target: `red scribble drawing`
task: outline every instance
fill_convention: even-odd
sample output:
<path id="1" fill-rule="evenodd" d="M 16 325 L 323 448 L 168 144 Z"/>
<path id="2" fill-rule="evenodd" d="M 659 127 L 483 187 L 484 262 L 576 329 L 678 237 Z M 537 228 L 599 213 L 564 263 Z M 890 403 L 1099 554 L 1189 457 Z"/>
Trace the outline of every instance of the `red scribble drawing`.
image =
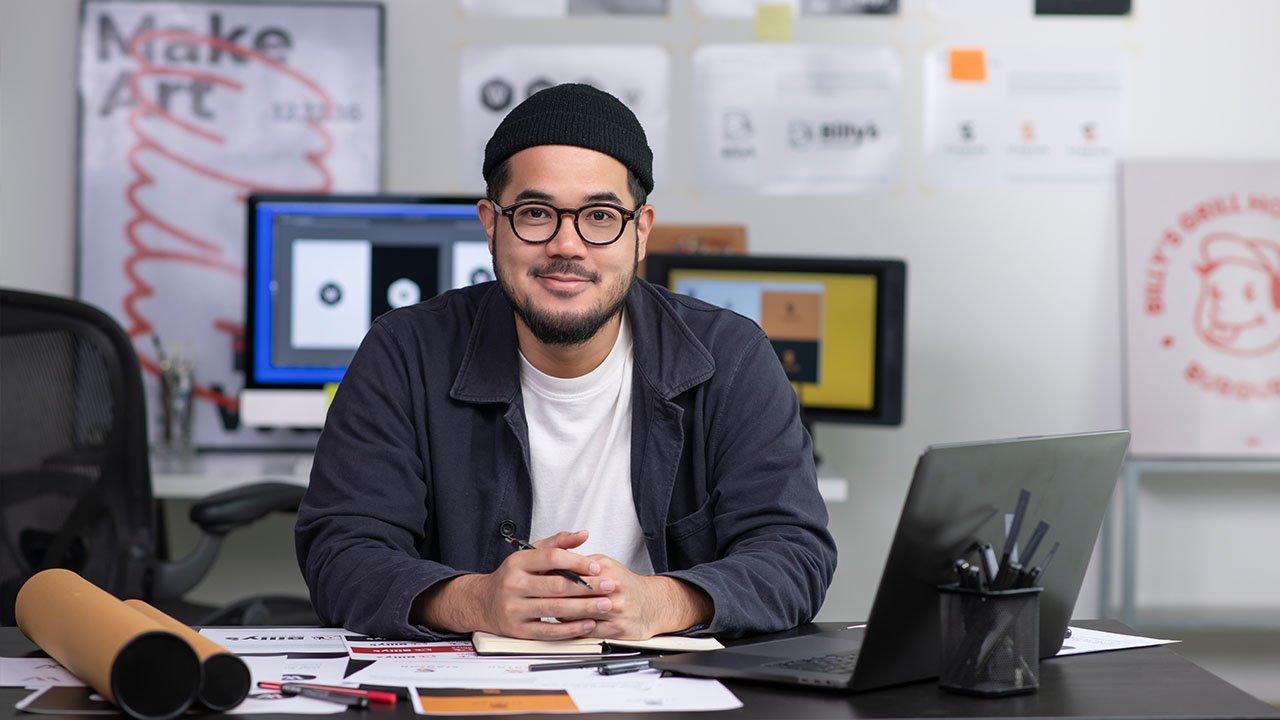
<path id="1" fill-rule="evenodd" d="M 182 306 L 191 319 L 189 329 L 192 334 L 222 337 L 227 355 L 244 342 L 242 318 L 217 317 L 213 304 L 177 294 L 187 288 L 212 285 L 214 293 L 241 299 L 245 269 L 239 245 L 226 246 L 226 238 L 202 234 L 221 227 L 240 227 L 245 197 L 252 191 L 329 192 L 333 181 L 325 162 L 334 144 L 322 122 L 332 114 L 333 103 L 323 88 L 310 77 L 259 52 L 213 37 L 180 30 L 156 30 L 137 33 L 128 44 L 128 55 L 138 64 L 127 85 L 135 104 L 127 119 L 134 142 L 125 157 L 134 179 L 124 192 L 132 213 L 123 230 L 130 250 L 123 267 L 130 289 L 123 302 L 128 334 L 133 338 L 144 370 L 154 376 L 159 371 L 149 337 L 157 331 L 148 301 L 167 310 Z M 157 40 L 219 50 L 248 62 L 236 67 L 237 74 L 270 87 L 272 93 L 299 96 L 321 112 L 287 128 L 291 142 L 272 147 L 275 138 L 259 138 L 252 133 L 266 115 L 269 99 L 261 93 L 245 96 L 246 84 L 235 76 L 150 62 L 142 47 Z M 195 111 L 185 117 L 172 109 L 170 99 L 184 88 L 201 102 L 216 90 L 223 112 L 217 124 Z M 222 393 L 199 381 L 195 389 L 196 397 L 233 411 L 239 406 L 233 393 Z M 173 296 L 157 295 L 157 278 L 164 278 L 164 285 Z M 264 108 L 235 102 L 247 98 L 263 100 Z"/>
<path id="2" fill-rule="evenodd" d="M 1242 237 L 1231 233 L 1222 232 L 1205 236 L 1200 244 L 1200 264 L 1195 268 L 1200 278 L 1200 292 L 1195 306 L 1194 319 L 1197 335 L 1215 350 L 1234 356 L 1259 356 L 1268 354 L 1280 347 L 1280 245 L 1267 239 Z"/>

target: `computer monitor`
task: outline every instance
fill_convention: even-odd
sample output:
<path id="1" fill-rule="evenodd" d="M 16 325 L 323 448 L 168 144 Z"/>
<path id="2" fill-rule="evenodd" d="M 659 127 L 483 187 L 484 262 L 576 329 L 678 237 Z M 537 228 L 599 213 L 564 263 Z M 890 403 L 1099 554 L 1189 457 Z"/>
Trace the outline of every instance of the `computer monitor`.
<path id="1" fill-rule="evenodd" d="M 896 425 L 902 422 L 906 267 L 901 260 L 710 255 L 685 254 L 681 255 L 649 255 L 647 261 L 646 279 L 681 293 L 733 310 L 755 321 L 767 334 L 797 392 L 805 422 L 824 421 Z"/>
<path id="2" fill-rule="evenodd" d="M 327 408 L 325 387 L 338 382 L 375 317 L 389 310 L 425 300 L 445 290 L 494 279 L 486 234 L 475 212 L 478 198 L 381 195 L 311 195 L 251 194 L 248 199 L 245 387 L 240 396 L 240 422 L 253 427 L 319 428 Z"/>

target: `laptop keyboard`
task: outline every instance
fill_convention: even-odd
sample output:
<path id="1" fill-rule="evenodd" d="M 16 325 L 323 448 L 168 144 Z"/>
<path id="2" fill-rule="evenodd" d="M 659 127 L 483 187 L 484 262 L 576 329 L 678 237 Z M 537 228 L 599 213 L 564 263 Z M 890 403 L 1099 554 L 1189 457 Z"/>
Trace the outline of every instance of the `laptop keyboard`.
<path id="1" fill-rule="evenodd" d="M 853 671 L 858 655 L 857 651 L 853 651 L 779 661 L 768 663 L 764 667 L 794 670 L 834 673 L 849 673 Z"/>

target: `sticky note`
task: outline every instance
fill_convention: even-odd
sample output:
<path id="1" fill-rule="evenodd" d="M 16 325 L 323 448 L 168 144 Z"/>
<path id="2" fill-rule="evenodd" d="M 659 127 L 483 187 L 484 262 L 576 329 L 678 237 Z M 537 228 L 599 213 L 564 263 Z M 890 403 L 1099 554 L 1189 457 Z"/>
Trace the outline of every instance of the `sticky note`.
<path id="1" fill-rule="evenodd" d="M 985 53 L 983 49 L 961 48 L 949 50 L 949 71 L 950 79 L 954 81 L 971 82 L 985 82 Z"/>
<path id="2" fill-rule="evenodd" d="M 760 3 L 756 5 L 755 24 L 755 37 L 757 41 L 791 42 L 794 36 L 792 14 L 790 4 Z"/>
<path id="3" fill-rule="evenodd" d="M 327 383 L 323 385 L 323 391 L 325 395 L 325 409 L 326 413 L 333 400 L 338 387 L 338 383 Z"/>

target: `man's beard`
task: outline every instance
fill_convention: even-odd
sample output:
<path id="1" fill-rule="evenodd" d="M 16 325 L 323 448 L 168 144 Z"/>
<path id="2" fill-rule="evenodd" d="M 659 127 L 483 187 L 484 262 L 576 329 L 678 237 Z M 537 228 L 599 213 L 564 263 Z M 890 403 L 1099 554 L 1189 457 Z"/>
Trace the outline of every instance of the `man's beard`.
<path id="1" fill-rule="evenodd" d="M 621 276 L 613 285 L 614 292 L 607 296 L 599 305 L 578 315 L 550 313 L 536 308 L 528 295 L 518 298 L 497 252 L 493 257 L 494 270 L 501 290 L 519 317 L 538 340 L 544 344 L 566 346 L 579 345 L 593 338 L 603 326 L 620 313 L 624 307 L 638 268 L 638 243 L 632 271 Z M 551 274 L 567 274 L 599 281 L 599 273 L 590 273 L 574 262 L 559 257 L 541 266 L 531 267 L 528 272 L 529 277 Z"/>

